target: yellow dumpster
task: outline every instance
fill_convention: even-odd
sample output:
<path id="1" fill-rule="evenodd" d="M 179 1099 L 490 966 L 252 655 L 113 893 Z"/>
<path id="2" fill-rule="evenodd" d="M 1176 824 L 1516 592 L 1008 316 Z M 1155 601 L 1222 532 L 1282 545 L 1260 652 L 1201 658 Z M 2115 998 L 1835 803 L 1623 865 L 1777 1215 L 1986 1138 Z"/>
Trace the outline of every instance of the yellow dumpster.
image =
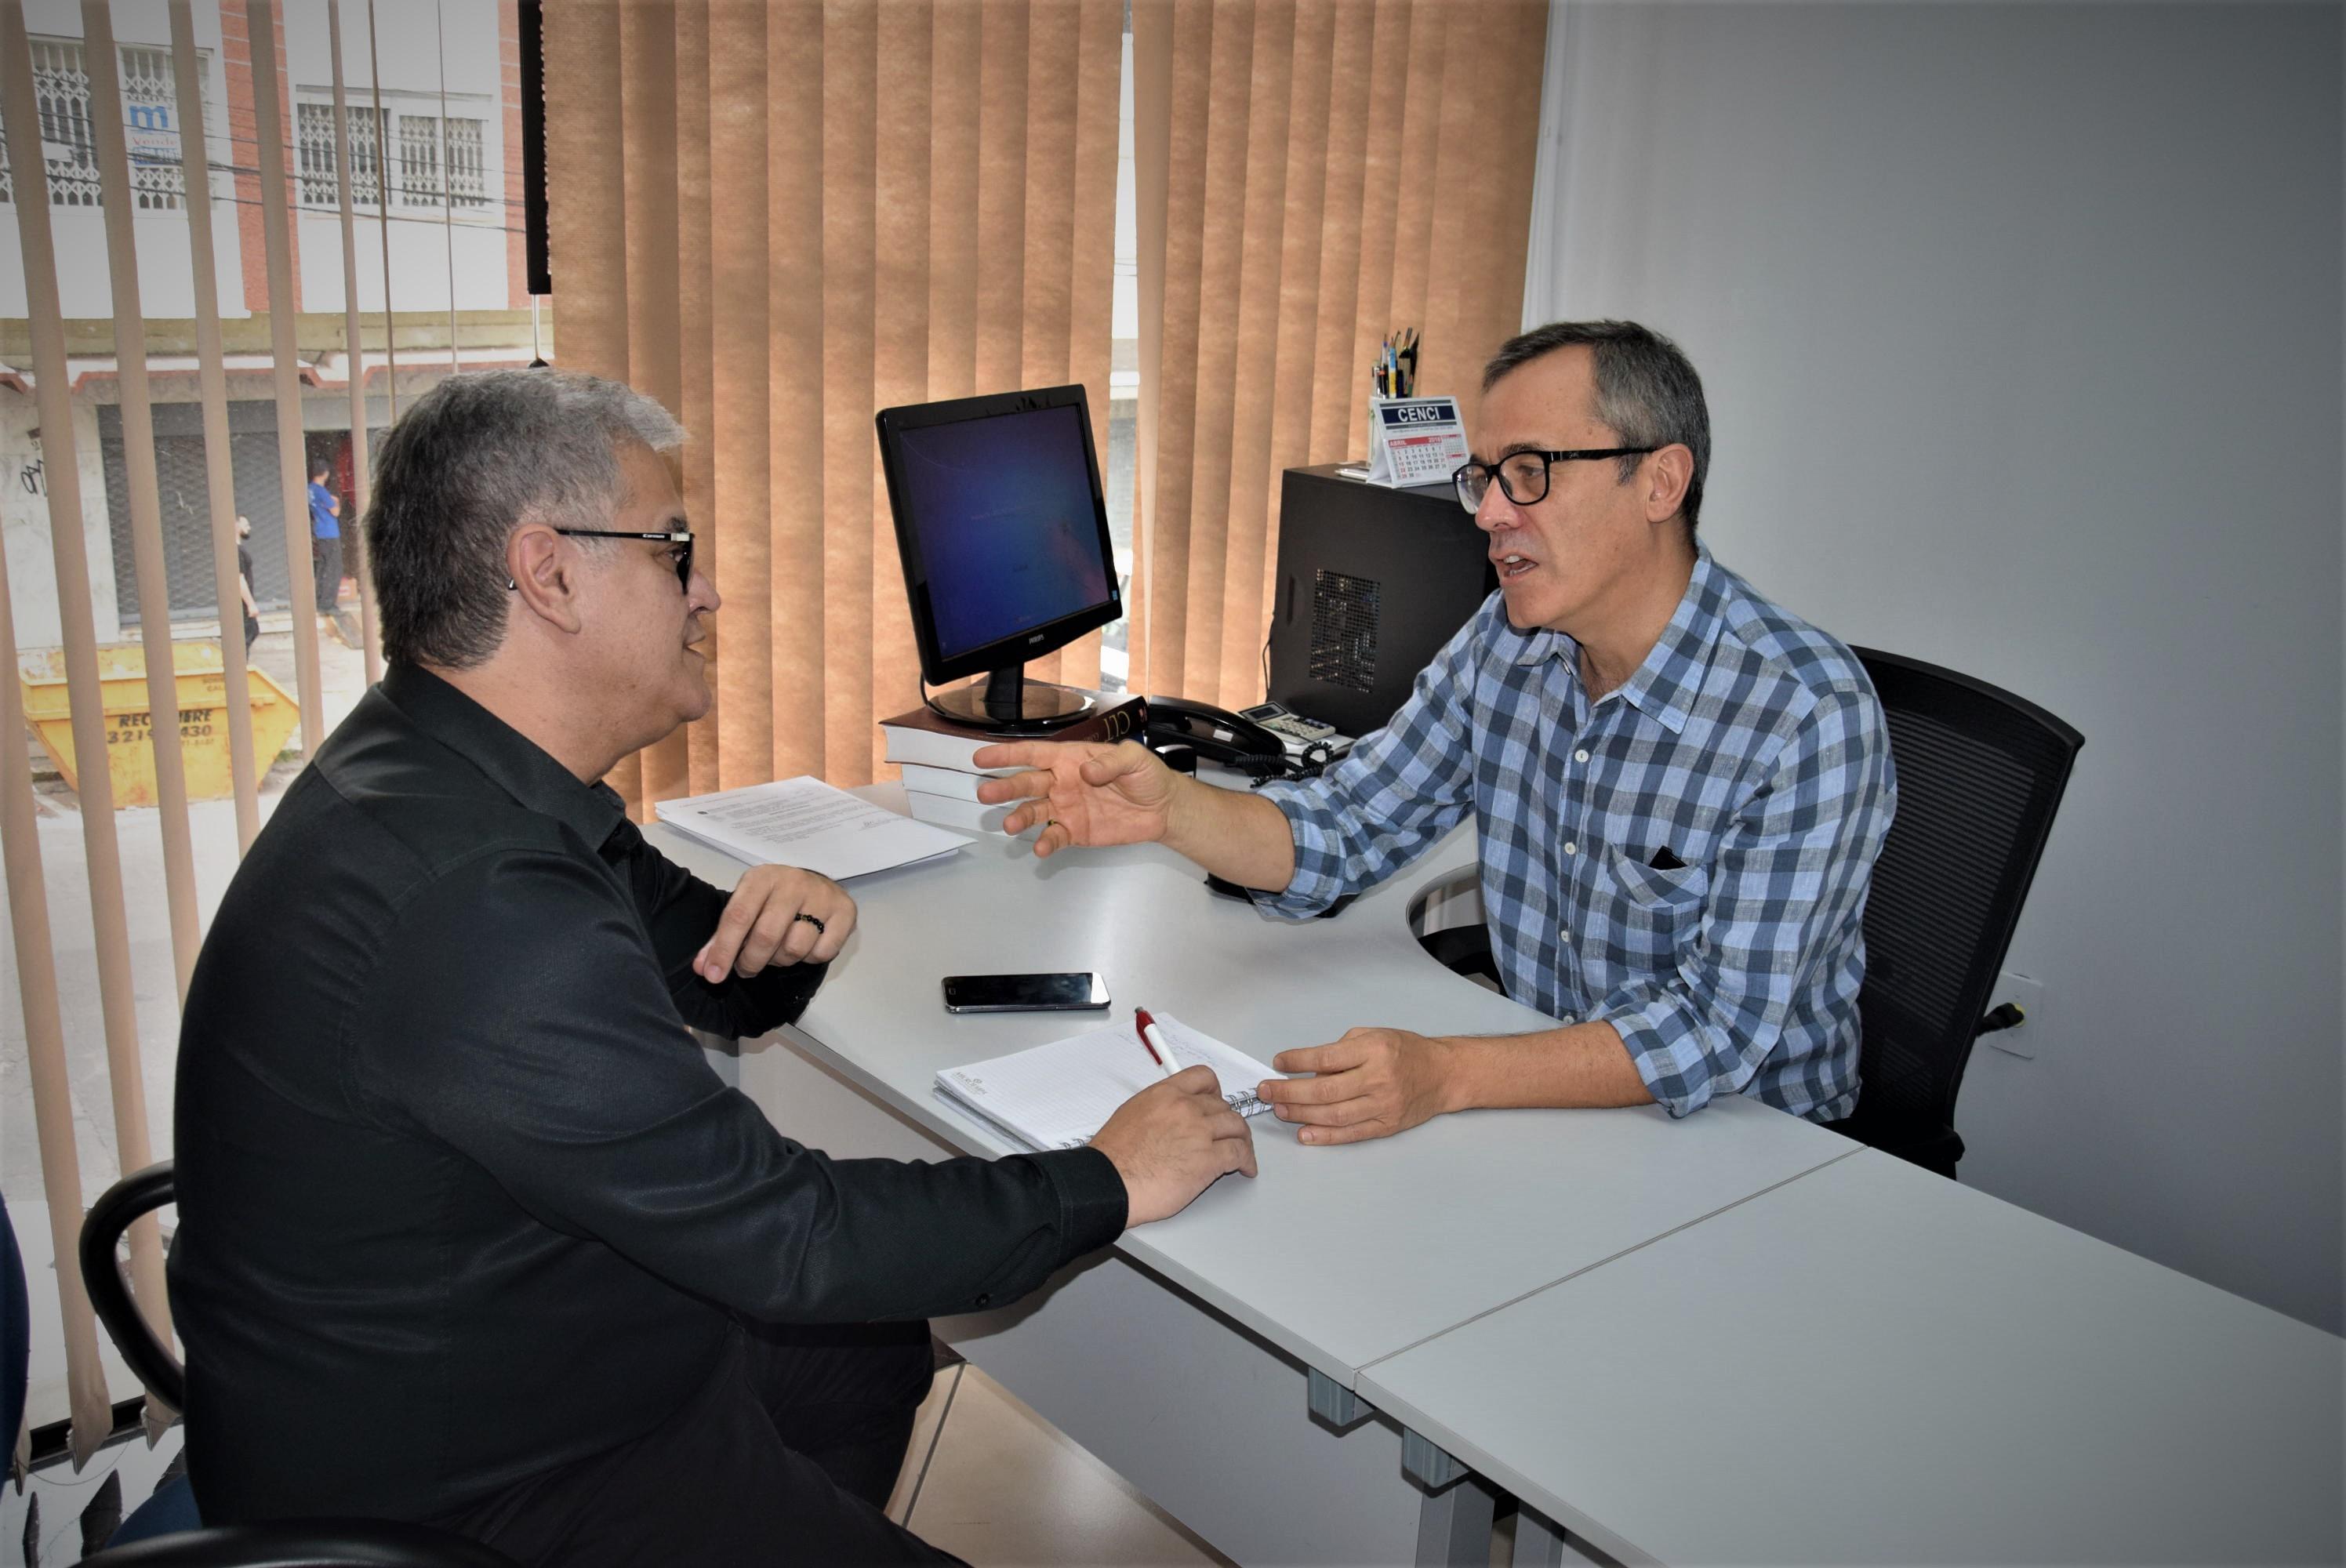
<path id="1" fill-rule="evenodd" d="M 233 779 L 226 710 L 227 687 L 221 651 L 216 641 L 189 641 L 173 645 L 178 724 L 188 792 L 191 799 L 226 799 L 233 794 Z M 117 807 L 158 804 L 143 647 L 132 643 L 97 649 L 103 716 L 114 804 Z M 70 786 L 79 789 L 64 653 L 54 649 L 26 657 L 19 665 L 26 719 Z M 266 773 L 299 722 L 298 704 L 260 669 L 247 667 L 257 773 Z"/>

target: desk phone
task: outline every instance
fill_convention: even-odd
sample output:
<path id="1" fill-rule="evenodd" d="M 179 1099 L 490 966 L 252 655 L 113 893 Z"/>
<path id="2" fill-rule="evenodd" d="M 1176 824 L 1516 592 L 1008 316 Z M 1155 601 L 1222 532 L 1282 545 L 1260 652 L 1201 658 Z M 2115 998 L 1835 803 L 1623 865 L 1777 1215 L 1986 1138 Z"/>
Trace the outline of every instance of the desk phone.
<path id="1" fill-rule="evenodd" d="M 1298 715 L 1274 700 L 1240 710 L 1240 716 L 1258 724 L 1278 737 L 1289 754 L 1299 753 L 1314 741 L 1332 740 L 1337 733 L 1332 726 Z"/>

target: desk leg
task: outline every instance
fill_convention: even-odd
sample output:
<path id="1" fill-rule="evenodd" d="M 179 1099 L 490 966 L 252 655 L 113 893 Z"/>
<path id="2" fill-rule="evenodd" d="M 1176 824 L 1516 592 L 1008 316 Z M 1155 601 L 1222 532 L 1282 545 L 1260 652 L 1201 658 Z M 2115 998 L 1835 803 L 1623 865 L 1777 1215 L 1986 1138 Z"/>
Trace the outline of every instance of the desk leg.
<path id="1" fill-rule="evenodd" d="M 1528 1507 L 1520 1507 L 1517 1517 L 1512 1562 L 1513 1568 L 1560 1568 L 1565 1561 L 1566 1538 L 1563 1531 Z"/>
<path id="2" fill-rule="evenodd" d="M 1403 1430 L 1402 1469 L 1426 1492 L 1420 1510 L 1416 1563 L 1423 1568 L 1447 1568 L 1454 1564 L 1484 1568 L 1490 1558 L 1494 1500 L 1488 1487 L 1454 1457 L 1416 1431 Z"/>
<path id="3" fill-rule="evenodd" d="M 1420 1510 L 1416 1559 L 1419 1568 L 1449 1568 L 1488 1564 L 1491 1553 L 1494 1499 L 1480 1479 L 1471 1474 L 1424 1498 Z"/>
<path id="4" fill-rule="evenodd" d="M 937 1320 L 935 1330 L 976 1366 L 1225 1554 L 1239 1563 L 1384 1568 L 1413 1562 L 1423 1494 L 1402 1471 L 1400 1429 L 1382 1417 L 1366 1418 L 1341 1433 L 1307 1414 L 1307 1369 L 1130 1260 L 1112 1254 L 1065 1271 L 1034 1298 L 985 1315 Z"/>

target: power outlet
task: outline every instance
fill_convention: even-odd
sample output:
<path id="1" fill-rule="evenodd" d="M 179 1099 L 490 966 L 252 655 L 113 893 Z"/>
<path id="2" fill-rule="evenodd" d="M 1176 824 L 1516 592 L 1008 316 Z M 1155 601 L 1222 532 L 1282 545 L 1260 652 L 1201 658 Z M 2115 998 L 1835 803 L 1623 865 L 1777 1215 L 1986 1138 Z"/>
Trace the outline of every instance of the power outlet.
<path id="1" fill-rule="evenodd" d="M 2046 1036 L 2046 985 L 2039 979 L 2007 971 L 2001 972 L 1990 997 L 1989 1012 L 2007 1002 L 2020 1008 L 2025 1020 L 2018 1025 L 1981 1036 L 1984 1041 L 2006 1054 L 2025 1059 L 2035 1059 Z"/>

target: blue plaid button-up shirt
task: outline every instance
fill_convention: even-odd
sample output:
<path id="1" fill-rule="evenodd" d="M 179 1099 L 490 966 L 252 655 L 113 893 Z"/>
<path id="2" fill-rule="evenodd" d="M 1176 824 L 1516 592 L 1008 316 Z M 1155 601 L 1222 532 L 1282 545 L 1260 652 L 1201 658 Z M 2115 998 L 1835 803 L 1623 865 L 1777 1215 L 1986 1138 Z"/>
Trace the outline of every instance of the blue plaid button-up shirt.
<path id="1" fill-rule="evenodd" d="M 1825 1121 L 1847 1115 L 1857 1103 L 1863 901 L 1896 790 L 1884 719 L 1863 667 L 1845 646 L 1776 607 L 1700 549 L 1688 588 L 1668 627 L 1632 678 L 1592 705 L 1579 677 L 1577 644 L 1561 632 L 1514 630 L 1495 593 L 1425 668 L 1396 717 L 1320 779 L 1264 788 L 1290 820 L 1297 869 L 1284 893 L 1258 897 L 1270 912 L 1300 919 L 1408 865 L 1471 809 L 1480 829 L 1482 896 L 1497 961 L 1511 996 L 1557 1019 L 1611 1023 L 1656 1101 L 1680 1116 L 1720 1093 L 1746 1093 L 1793 1114 Z"/>

